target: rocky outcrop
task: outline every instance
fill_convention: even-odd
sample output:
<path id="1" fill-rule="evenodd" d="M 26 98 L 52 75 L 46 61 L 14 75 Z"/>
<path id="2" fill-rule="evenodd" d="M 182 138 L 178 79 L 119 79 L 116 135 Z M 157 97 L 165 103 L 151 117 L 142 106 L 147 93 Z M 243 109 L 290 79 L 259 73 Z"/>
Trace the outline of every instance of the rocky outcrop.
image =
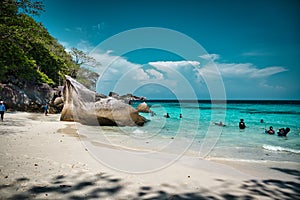
<path id="1" fill-rule="evenodd" d="M 64 106 L 61 115 L 61 121 L 75 121 L 79 122 L 83 124 L 91 125 L 112 126 L 132 126 L 137 125 L 142 126 L 146 122 L 145 118 L 139 115 L 137 110 L 122 101 L 112 97 L 105 97 L 105 95 L 101 95 L 89 90 L 81 84 L 76 81 L 70 77 L 66 75 L 66 83 L 63 92 Z"/>
<path id="2" fill-rule="evenodd" d="M 149 107 L 145 102 L 141 103 L 136 107 L 138 108 L 136 108 L 138 112 L 149 113 L 151 113 L 152 112 Z"/>
<path id="3" fill-rule="evenodd" d="M 64 104 L 63 98 L 62 96 L 63 86 L 58 86 L 58 87 L 54 89 L 53 97 L 52 98 L 50 102 L 49 103 L 49 113 L 60 113 L 62 111 Z"/>
<path id="4" fill-rule="evenodd" d="M 29 112 L 43 112 L 43 106 L 52 99 L 54 91 L 50 86 L 46 84 L 30 85 L 25 85 L 21 88 L 15 85 L 10 83 L 8 84 L 1 84 L 0 82 L 0 96 L 1 100 L 3 100 L 7 108 L 7 109 L 12 110 L 24 111 Z"/>
<path id="5" fill-rule="evenodd" d="M 119 100 L 121 100 L 128 104 L 130 104 L 131 101 L 145 101 L 146 99 L 145 97 L 141 97 L 135 96 L 131 94 L 128 94 L 120 96 L 118 93 L 114 92 L 110 92 L 109 95 L 109 96 Z"/>

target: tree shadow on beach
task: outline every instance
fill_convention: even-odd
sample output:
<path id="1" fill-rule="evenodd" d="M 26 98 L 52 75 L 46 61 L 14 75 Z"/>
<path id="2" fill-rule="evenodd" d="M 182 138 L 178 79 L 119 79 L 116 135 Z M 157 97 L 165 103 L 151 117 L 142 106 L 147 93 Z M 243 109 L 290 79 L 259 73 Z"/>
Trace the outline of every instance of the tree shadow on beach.
<path id="1" fill-rule="evenodd" d="M 273 179 L 263 180 L 248 180 L 243 182 L 238 185 L 232 185 L 225 180 L 217 180 L 223 183 L 219 187 L 212 190 L 208 190 L 201 187 L 193 192 L 178 193 L 177 191 L 183 188 L 177 188 L 174 186 L 165 184 L 159 187 L 155 186 L 139 186 L 139 188 L 128 188 L 128 183 L 121 179 L 105 173 L 93 174 L 95 175 L 80 173 L 71 176 L 65 175 L 58 175 L 45 182 L 37 183 L 32 184 L 29 178 L 25 177 L 19 178 L 8 184 L 4 184 L 0 185 L 0 197 L 7 199 L 54 199 L 59 198 L 72 200 L 87 199 L 135 199 L 150 200 L 154 199 L 191 200 L 195 199 L 199 200 L 214 199 L 212 200 L 225 199 L 231 200 L 238 199 L 258 199 L 262 198 L 267 199 L 300 199 L 300 184 L 295 181 L 285 181 Z M 274 169 L 295 176 L 299 177 L 299 171 L 287 169 L 276 168 Z M 228 193 L 223 191 L 227 188 L 228 185 Z"/>
<path id="2" fill-rule="evenodd" d="M 7 127 L 14 126 L 14 127 L 16 126 L 20 127 L 25 125 L 25 122 L 20 119 L 21 120 L 16 120 L 14 119 L 13 121 L 8 119 L 4 119 L 4 121 L 2 122 L 0 122 L 0 126 L 4 127 L 7 126 Z"/>
<path id="3" fill-rule="evenodd" d="M 25 177 L 16 179 L 13 183 L 0 185 L 0 194 L 8 194 L 11 190 L 13 193 L 11 196 L 10 194 L 5 197 L 7 199 L 35 199 L 46 198 L 53 199 L 60 198 L 73 200 L 80 199 L 96 199 L 107 198 L 113 195 L 118 193 L 124 187 L 119 183 L 122 179 L 114 178 L 108 174 L 102 173 L 96 174 L 92 176 L 89 176 L 79 173 L 73 176 L 59 175 L 56 176 L 46 183 L 42 182 L 34 185 L 30 185 L 30 179 Z M 26 185 L 26 181 L 28 183 L 28 187 L 24 188 L 25 187 L 21 185 Z"/>
<path id="4" fill-rule="evenodd" d="M 19 133 L 23 131 L 18 130 L 13 129 L 16 127 L 21 127 L 25 126 L 25 123 L 21 120 L 14 120 L 12 121 L 8 119 L 4 119 L 4 120 L 2 123 L 0 120 L 0 135 L 5 135 Z"/>
<path id="5" fill-rule="evenodd" d="M 300 171 L 298 170 L 293 169 L 279 168 L 275 167 L 271 167 L 270 169 L 279 171 L 286 174 L 293 176 L 294 176 L 298 179 L 300 180 Z"/>

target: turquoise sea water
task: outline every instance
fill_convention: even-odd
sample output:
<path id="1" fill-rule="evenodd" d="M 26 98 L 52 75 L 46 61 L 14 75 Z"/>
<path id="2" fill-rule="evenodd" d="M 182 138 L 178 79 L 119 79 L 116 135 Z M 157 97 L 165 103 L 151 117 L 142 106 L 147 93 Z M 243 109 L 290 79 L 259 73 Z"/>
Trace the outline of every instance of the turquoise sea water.
<path id="1" fill-rule="evenodd" d="M 259 161 L 279 161 L 300 162 L 300 102 L 296 101 L 292 102 L 288 101 L 273 102 L 263 101 L 235 101 L 224 103 L 199 102 L 195 101 L 184 102 L 168 101 L 148 101 L 147 104 L 156 115 L 152 116 L 147 113 L 141 114 L 150 120 L 144 127 L 101 127 L 108 137 L 118 138 L 120 143 L 131 147 L 137 145 L 138 149 L 165 151 L 173 153 L 181 153 L 186 150 L 193 155 L 218 159 L 241 160 L 252 162 Z M 291 130 L 286 137 L 277 137 L 277 129 L 289 127 Z M 264 132 L 269 126 L 273 126 L 276 131 L 275 135 L 269 135 Z M 247 127 L 245 130 L 240 130 L 238 124 L 241 118 L 243 118 Z M 214 122 L 222 121 L 226 126 L 222 127 L 214 125 Z M 83 131 L 93 133 L 95 129 L 91 128 Z M 169 112 L 170 118 L 162 117 Z M 140 102 L 135 102 L 132 107 L 136 107 Z M 182 113 L 182 118 L 178 117 Z M 263 119 L 264 123 L 259 122 Z"/>

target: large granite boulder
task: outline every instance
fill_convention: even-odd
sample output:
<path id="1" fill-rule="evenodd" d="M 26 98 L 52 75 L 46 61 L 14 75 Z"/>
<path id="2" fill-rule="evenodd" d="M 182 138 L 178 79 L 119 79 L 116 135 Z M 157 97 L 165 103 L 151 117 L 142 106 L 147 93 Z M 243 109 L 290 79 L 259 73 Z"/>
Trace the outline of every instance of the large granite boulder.
<path id="1" fill-rule="evenodd" d="M 138 114 L 138 111 L 131 106 L 127 104 L 122 101 L 112 97 L 105 97 L 104 95 L 100 95 L 90 90 L 70 77 L 66 75 L 66 81 L 65 86 L 63 92 L 64 106 L 61 115 L 61 121 L 76 121 L 88 125 L 115 126 L 132 126 L 137 125 L 142 126 L 146 121 L 146 119 Z"/>

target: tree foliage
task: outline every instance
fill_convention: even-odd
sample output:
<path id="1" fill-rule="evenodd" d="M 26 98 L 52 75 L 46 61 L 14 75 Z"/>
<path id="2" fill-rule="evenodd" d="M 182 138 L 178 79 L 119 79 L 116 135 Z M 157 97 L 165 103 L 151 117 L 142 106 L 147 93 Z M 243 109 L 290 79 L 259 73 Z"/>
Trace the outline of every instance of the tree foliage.
<path id="1" fill-rule="evenodd" d="M 40 15 L 44 10 L 44 6 L 40 0 L 2 0 L 0 4 L 0 7 L 1 15 L 8 16 L 12 16 L 18 13 L 19 12 L 31 15 L 36 16 Z"/>
<path id="2" fill-rule="evenodd" d="M 44 11 L 44 6 L 40 0 L 16 0 L 17 7 L 23 12 L 28 14 L 31 15 L 36 15 L 36 16 L 40 15 L 40 13 Z"/>
<path id="3" fill-rule="evenodd" d="M 78 73 L 81 66 L 84 65 L 94 66 L 96 62 L 94 58 L 87 55 L 87 54 L 80 50 L 76 48 L 71 48 L 71 51 L 68 53 L 72 56 L 74 63 L 75 61 L 76 66 L 72 68 L 69 68 L 69 72 L 71 75 L 71 77 L 76 78 Z"/>
<path id="4" fill-rule="evenodd" d="M 81 83 L 91 90 L 95 90 L 96 83 L 99 76 L 99 74 L 95 72 L 94 73 L 95 69 L 94 67 L 98 64 L 94 58 L 89 56 L 84 52 L 76 48 L 72 48 L 70 52 L 68 53 L 72 56 L 74 63 L 75 61 L 76 67 L 74 68 L 69 68 L 71 76 L 77 79 L 77 81 Z M 89 68 L 85 67 L 88 66 Z"/>
<path id="5" fill-rule="evenodd" d="M 76 68 L 77 64 L 72 61 L 72 56 L 67 53 L 62 45 L 59 44 L 48 32 L 41 23 L 37 23 L 33 18 L 19 11 L 22 11 L 34 15 L 36 15 L 43 11 L 43 7 L 40 1 L 26 0 L 4 0 L 0 4 L 1 13 L 0 18 L 0 82 L 6 83 L 11 82 L 19 85 L 35 83 L 47 83 L 51 85 L 61 84 L 63 79 L 63 74 L 71 75 L 70 68 Z"/>
<path id="6" fill-rule="evenodd" d="M 95 91 L 96 89 L 96 85 L 99 75 L 98 73 L 94 72 L 93 71 L 88 69 L 84 67 L 80 67 L 77 74 L 77 81 L 84 85 L 85 86 L 89 89 Z"/>

